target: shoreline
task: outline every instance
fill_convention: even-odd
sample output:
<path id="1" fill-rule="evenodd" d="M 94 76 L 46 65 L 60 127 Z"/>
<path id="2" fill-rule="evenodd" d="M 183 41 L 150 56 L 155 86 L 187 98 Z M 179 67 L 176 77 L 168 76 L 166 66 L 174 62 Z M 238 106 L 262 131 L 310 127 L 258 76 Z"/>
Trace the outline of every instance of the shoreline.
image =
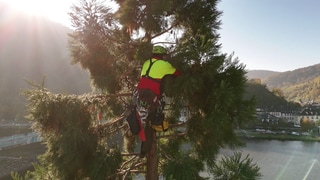
<path id="1" fill-rule="evenodd" d="M 239 132 L 237 132 L 237 136 L 240 138 L 247 139 L 267 140 L 271 140 L 288 141 L 297 141 L 314 142 L 320 142 L 320 137 L 316 136 L 307 136 L 301 135 L 283 134 L 265 133 L 257 132 L 253 132 L 249 130 L 242 130 Z"/>
<path id="2" fill-rule="evenodd" d="M 38 163 L 38 156 L 42 154 L 46 151 L 46 146 L 42 142 L 33 143 L 9 147 L 8 148 L 4 148 L 0 150 L 0 180 L 12 180 L 11 173 L 13 171 L 18 173 L 23 177 L 27 171 L 31 171 L 34 169 L 32 163 Z M 315 137 L 309 136 L 282 134 L 272 134 L 255 132 L 248 130 L 241 130 L 236 133 L 240 139 L 249 140 L 267 140 L 290 141 L 301 141 L 316 142 L 320 142 L 320 137 L 316 136 Z"/>
<path id="3" fill-rule="evenodd" d="M 25 173 L 29 170 L 33 170 L 33 166 L 32 163 L 34 163 L 38 162 L 38 158 L 37 158 L 39 155 L 44 153 L 46 149 L 45 145 L 40 142 L 29 144 L 23 145 L 10 147 L 0 150 L 0 179 L 3 180 L 12 179 L 11 177 L 11 173 L 12 171 L 17 172 L 21 175 L 24 176 Z"/>

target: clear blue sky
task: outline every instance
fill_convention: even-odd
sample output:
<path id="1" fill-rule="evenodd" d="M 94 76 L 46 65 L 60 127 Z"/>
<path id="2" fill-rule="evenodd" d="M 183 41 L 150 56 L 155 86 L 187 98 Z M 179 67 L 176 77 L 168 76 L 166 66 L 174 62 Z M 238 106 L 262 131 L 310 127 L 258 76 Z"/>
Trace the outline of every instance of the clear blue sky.
<path id="1" fill-rule="evenodd" d="M 320 0 L 221 0 L 218 5 L 218 9 L 224 12 L 220 19 L 222 23 L 219 33 L 221 35 L 220 42 L 222 45 L 222 52 L 230 54 L 234 52 L 236 57 L 250 70 L 258 69 L 262 70 L 287 71 L 305 67 L 320 63 Z M 32 13 L 45 15 L 51 19 L 66 25 L 70 25 L 70 18 L 66 12 L 70 11 L 69 5 L 79 0 L 0 0 L 12 4 L 20 9 Z"/>
<path id="2" fill-rule="evenodd" d="M 222 45 L 222 51 L 229 54 L 234 52 L 236 57 L 240 58 L 240 62 L 246 65 L 246 69 L 253 70 L 259 70 L 288 71 L 309 66 L 320 63 L 320 0 L 222 0 L 218 5 L 218 9 L 224 12 L 220 20 L 222 21 L 221 30 L 219 30 L 220 37 L 220 42 Z"/>

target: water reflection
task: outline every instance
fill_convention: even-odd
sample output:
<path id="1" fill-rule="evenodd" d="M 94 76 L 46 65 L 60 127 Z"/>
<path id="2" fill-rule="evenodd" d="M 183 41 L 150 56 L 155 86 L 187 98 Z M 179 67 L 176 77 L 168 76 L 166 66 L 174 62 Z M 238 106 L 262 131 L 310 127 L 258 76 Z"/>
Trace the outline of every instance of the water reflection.
<path id="1" fill-rule="evenodd" d="M 12 146 L 23 145 L 38 142 L 40 142 L 40 139 L 37 133 L 36 132 L 32 132 L 30 133 L 22 134 L 18 134 L 11 136 L 0 138 L 0 150 L 4 148 L 6 148 Z"/>
<path id="2" fill-rule="evenodd" d="M 261 169 L 263 177 L 262 179 L 270 180 L 268 179 L 276 179 L 280 180 L 285 179 L 295 180 L 310 179 L 320 179 L 320 173 L 318 173 L 320 166 L 320 143 L 316 142 L 288 141 L 266 140 L 251 140 L 246 142 L 246 147 L 239 149 L 245 157 L 248 153 L 252 159 L 256 162 Z M 220 154 L 231 155 L 234 153 L 230 150 L 223 150 Z"/>

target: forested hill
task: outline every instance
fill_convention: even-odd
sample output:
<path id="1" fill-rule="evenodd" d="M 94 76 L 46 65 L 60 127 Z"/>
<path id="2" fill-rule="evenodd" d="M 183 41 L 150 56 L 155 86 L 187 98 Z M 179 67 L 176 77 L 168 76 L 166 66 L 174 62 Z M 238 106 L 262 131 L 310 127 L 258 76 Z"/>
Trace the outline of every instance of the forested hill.
<path id="1" fill-rule="evenodd" d="M 273 87 L 279 87 L 291 85 L 294 85 L 311 81 L 320 76 L 320 64 L 315 65 L 294 70 L 281 73 L 274 74 L 263 79 L 263 82 Z"/>
<path id="2" fill-rule="evenodd" d="M 21 89 L 31 88 L 24 79 L 38 83 L 42 81 L 43 76 L 46 76 L 45 83 L 45 87 L 57 93 L 78 94 L 86 93 L 91 91 L 89 77 L 87 72 L 80 69 L 79 65 L 71 65 L 70 55 L 67 42 L 68 38 L 67 34 L 71 30 L 59 24 L 42 18 L 41 18 L 14 11 L 0 2 L 0 15 L 2 22 L 0 32 L 0 91 L 0 120 L 7 119 L 21 118 L 24 114 L 20 113 L 24 110 L 25 103 L 24 98 L 21 94 Z"/>
<path id="3" fill-rule="evenodd" d="M 295 111 L 300 110 L 300 105 L 297 103 L 290 102 L 286 101 L 283 97 L 280 97 L 276 95 L 272 92 L 264 85 L 256 83 L 248 83 L 247 86 L 247 93 L 245 97 L 246 98 L 248 99 L 254 96 L 256 101 L 256 106 L 257 108 L 261 108 L 265 110 L 274 111 L 284 111 L 282 112 Z"/>
<path id="4" fill-rule="evenodd" d="M 315 101 L 320 102 L 320 63 L 315 65 L 306 67 L 290 71 L 279 73 L 272 73 L 268 76 L 262 78 L 256 74 L 260 74 L 257 71 L 253 73 L 248 73 L 248 78 L 250 79 L 255 78 L 259 78 L 261 79 L 261 83 L 264 84 L 271 90 L 274 88 L 278 88 L 282 90 L 286 99 L 290 101 L 302 102 L 306 102 L 311 100 Z M 265 73 L 263 70 L 261 73 Z"/>

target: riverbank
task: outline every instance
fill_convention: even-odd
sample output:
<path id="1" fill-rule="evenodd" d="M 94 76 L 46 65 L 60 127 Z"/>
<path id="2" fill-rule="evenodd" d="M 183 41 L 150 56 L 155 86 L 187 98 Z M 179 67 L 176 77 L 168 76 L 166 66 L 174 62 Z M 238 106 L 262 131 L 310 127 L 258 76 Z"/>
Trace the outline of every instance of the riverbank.
<path id="1" fill-rule="evenodd" d="M 46 149 L 45 145 L 41 143 L 34 143 L 30 144 L 11 147 L 0 150 L 0 180 L 11 180 L 11 172 L 19 172 L 22 176 L 28 170 L 32 170 L 33 168 L 32 163 L 38 162 L 37 156 L 44 153 Z"/>
<path id="2" fill-rule="evenodd" d="M 0 126 L 0 138 L 5 137 L 12 136 L 18 134 L 24 134 L 32 132 L 31 125 L 29 124 L 16 124 L 14 125 L 10 124 L 6 125 L 8 124 L 3 124 L 1 125 Z"/>
<path id="3" fill-rule="evenodd" d="M 0 150 L 0 180 L 12 180 L 10 173 L 13 171 L 18 172 L 23 176 L 27 170 L 33 170 L 32 163 L 38 162 L 37 156 L 44 153 L 46 149 L 45 145 L 41 143 L 34 143 L 20 146 L 15 146 L 7 148 Z M 276 133 L 263 133 L 250 130 L 240 130 L 236 132 L 240 138 L 254 140 L 268 140 L 291 141 L 299 141 L 320 142 L 320 138 L 318 137 L 307 136 L 299 135 L 286 134 Z"/>
<path id="4" fill-rule="evenodd" d="M 292 134 L 280 133 L 259 132 L 255 131 L 245 130 L 239 130 L 237 133 L 238 137 L 246 139 L 252 139 L 271 140 L 290 141 L 303 141 L 320 142 L 320 138 L 319 136 L 303 135 Z"/>

